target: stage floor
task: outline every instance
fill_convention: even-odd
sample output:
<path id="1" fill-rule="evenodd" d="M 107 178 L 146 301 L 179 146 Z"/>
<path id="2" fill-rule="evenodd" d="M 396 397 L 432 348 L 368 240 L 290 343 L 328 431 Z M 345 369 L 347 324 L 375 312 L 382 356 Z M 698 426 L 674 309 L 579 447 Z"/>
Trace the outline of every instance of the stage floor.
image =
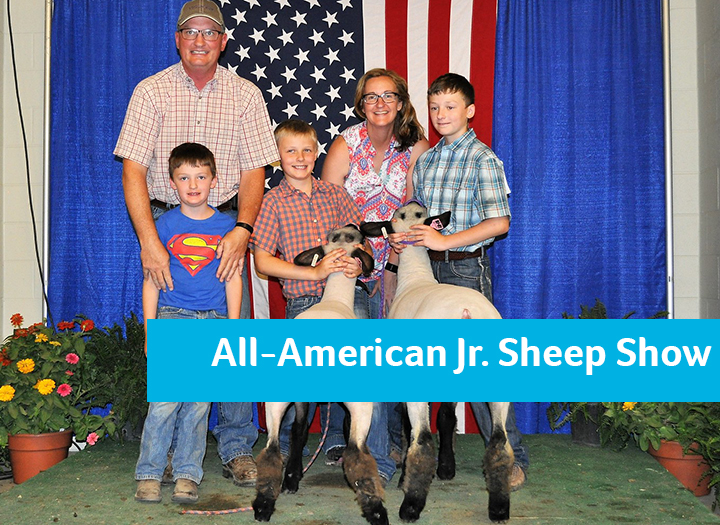
<path id="1" fill-rule="evenodd" d="M 720 525 L 720 517 L 712 514 L 705 504 L 686 490 L 650 456 L 634 448 L 620 452 L 574 445 L 566 435 L 530 435 L 525 437 L 530 450 L 531 464 L 527 485 L 512 496 L 510 524 L 578 524 L 709 524 Z M 180 514 L 182 508 L 170 501 L 172 486 L 163 487 L 163 503 L 154 505 L 136 503 L 133 498 L 136 483 L 132 477 L 140 443 L 120 444 L 108 441 L 71 456 L 60 464 L 28 481 L 0 494 L 0 522 L 7 524 L 28 524 L 61 523 L 191 525 L 254 523 L 252 511 L 226 515 L 202 516 Z M 298 494 L 282 494 L 270 523 L 301 525 L 362 525 L 366 524 L 339 467 L 326 466 L 322 454 L 304 477 Z M 427 506 L 417 525 L 458 525 L 491 523 L 487 517 L 487 495 L 481 469 L 483 445 L 479 435 L 459 435 L 457 439 L 458 473 L 453 481 L 433 481 Z M 200 487 L 200 502 L 191 509 L 218 510 L 250 506 L 255 488 L 238 488 L 221 476 L 221 465 L 211 436 L 205 461 L 205 478 Z M 397 487 L 397 474 L 388 486 L 385 499 L 392 524 L 401 523 L 398 513 L 403 494 Z M 310 435 L 310 447 L 317 445 L 318 435 Z M 256 455 L 264 439 L 255 448 Z"/>

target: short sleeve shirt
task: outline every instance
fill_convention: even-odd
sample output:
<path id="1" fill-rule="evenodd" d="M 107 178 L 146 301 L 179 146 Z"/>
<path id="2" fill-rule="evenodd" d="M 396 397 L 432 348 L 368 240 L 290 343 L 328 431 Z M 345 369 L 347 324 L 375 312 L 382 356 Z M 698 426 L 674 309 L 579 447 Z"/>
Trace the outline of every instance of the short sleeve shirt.
<path id="1" fill-rule="evenodd" d="M 214 153 L 217 168 L 218 185 L 210 192 L 209 205 L 217 206 L 232 198 L 238 191 L 242 171 L 258 168 L 276 162 L 279 158 L 268 114 L 262 94 L 254 84 L 218 65 L 214 78 L 199 91 L 182 66 L 178 63 L 140 82 L 136 87 L 130 101 L 114 154 L 119 157 L 137 162 L 148 168 L 147 181 L 150 198 L 173 204 L 179 204 L 177 195 L 169 185 L 168 160 L 173 148 L 185 142 L 195 142 L 205 145 Z"/>
<path id="2" fill-rule="evenodd" d="M 280 259 L 291 262 L 301 252 L 326 243 L 326 236 L 331 231 L 349 224 L 360 224 L 361 214 L 354 202 L 343 188 L 327 182 L 313 179 L 311 196 L 294 188 L 284 179 L 265 195 L 256 223 L 254 233 L 251 239 L 253 245 L 273 255 L 279 252 Z M 284 294 L 286 298 L 296 298 L 306 295 L 321 296 L 324 289 L 325 281 L 301 280 L 282 280 Z"/>

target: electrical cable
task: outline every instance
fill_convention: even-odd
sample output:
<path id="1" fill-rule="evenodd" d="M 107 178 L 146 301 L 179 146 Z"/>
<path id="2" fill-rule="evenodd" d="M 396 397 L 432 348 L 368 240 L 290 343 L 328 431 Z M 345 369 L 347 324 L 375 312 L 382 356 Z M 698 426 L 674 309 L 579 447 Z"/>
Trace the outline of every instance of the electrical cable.
<path id="1" fill-rule="evenodd" d="M 33 233 L 34 248 L 37 267 L 42 286 L 42 296 L 47 308 L 49 324 L 54 327 L 53 318 L 50 311 L 49 301 L 46 292 L 44 284 L 45 280 L 44 272 L 40 258 L 40 252 L 38 244 L 38 235 L 33 202 L 32 195 L 27 137 L 21 103 L 16 62 L 13 30 L 11 17 L 10 0 L 6 0 L 7 9 L 8 31 L 10 44 L 14 83 L 22 136 L 26 175 L 27 190 Z"/>

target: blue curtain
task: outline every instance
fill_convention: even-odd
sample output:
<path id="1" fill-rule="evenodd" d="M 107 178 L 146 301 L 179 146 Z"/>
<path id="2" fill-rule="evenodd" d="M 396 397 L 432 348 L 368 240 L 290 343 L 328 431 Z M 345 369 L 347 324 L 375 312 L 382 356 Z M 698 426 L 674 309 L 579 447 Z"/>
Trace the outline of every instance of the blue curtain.
<path id="1" fill-rule="evenodd" d="M 665 307 L 662 69 L 660 1 L 626 2 L 619 0 L 499 0 L 493 147 L 505 164 L 510 186 L 513 217 L 509 235 L 494 248 L 495 298 L 502 315 L 511 318 L 553 318 L 601 298 L 614 318 L 632 310 L 645 317 Z M 125 207 L 121 182 L 121 165 L 112 154 L 133 87 L 141 80 L 178 60 L 171 34 L 183 0 L 165 2 L 56 0 L 53 20 L 51 166 L 50 308 L 56 322 L 84 312 L 102 326 L 115 324 L 132 311 L 140 313 L 141 275 L 138 244 Z M 518 426 L 524 433 L 547 432 L 544 403 L 517 403 Z"/>
<path id="2" fill-rule="evenodd" d="M 512 194 L 510 200 L 513 217 L 508 237 L 494 245 L 494 297 L 498 308 L 505 318 L 559 318 L 563 312 L 578 314 L 580 304 L 593 305 L 597 297 L 607 305 L 609 317 L 620 317 L 635 309 L 637 317 L 647 317 L 665 308 L 666 292 L 661 1 L 587 0 L 498 0 L 493 148 L 504 162 Z"/>
<path id="3" fill-rule="evenodd" d="M 139 261 L 139 246 L 125 207 L 121 181 L 122 165 L 112 154 L 133 88 L 140 80 L 179 60 L 173 42 L 174 24 L 183 1 L 155 2 L 124 1 L 120 2 L 100 2 L 92 0 L 56 0 L 53 21 L 52 58 L 52 115 L 51 142 L 49 307 L 55 322 L 70 319 L 79 313 L 86 314 L 101 326 L 111 325 L 133 311 L 140 314 L 142 273 Z"/>

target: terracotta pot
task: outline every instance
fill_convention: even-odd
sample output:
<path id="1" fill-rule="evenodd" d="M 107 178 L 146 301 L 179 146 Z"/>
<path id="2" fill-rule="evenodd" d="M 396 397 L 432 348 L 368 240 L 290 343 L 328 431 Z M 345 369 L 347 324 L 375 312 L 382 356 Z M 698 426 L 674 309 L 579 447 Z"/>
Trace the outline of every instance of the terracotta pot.
<path id="1" fill-rule="evenodd" d="M 9 450 L 14 482 L 19 484 L 60 462 L 67 457 L 73 434 L 71 430 L 59 432 L 36 434 L 17 434 L 8 436 L 8 446 Z"/>
<path id="2" fill-rule="evenodd" d="M 696 496 L 703 496 L 709 494 L 710 490 L 709 485 L 712 476 L 703 476 L 710 468 L 701 455 L 693 454 L 684 454 L 682 446 L 678 442 L 662 440 L 659 450 L 655 450 L 651 445 L 648 451 L 656 460 L 672 474 L 689 490 Z"/>

